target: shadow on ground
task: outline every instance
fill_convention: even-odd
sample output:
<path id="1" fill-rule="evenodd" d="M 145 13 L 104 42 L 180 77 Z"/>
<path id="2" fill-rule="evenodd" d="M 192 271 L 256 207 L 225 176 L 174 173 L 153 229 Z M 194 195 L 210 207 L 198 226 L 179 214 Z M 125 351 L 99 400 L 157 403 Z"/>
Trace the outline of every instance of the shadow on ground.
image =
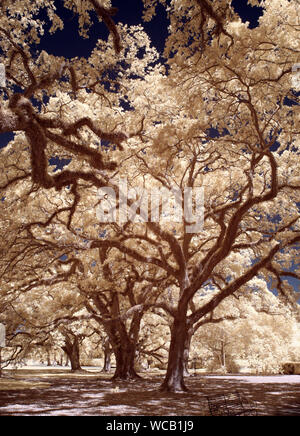
<path id="1" fill-rule="evenodd" d="M 46 382 L 50 383 L 49 387 L 18 390 L 0 391 L 0 416 L 11 415 L 15 416 L 24 415 L 32 415 L 43 416 L 47 415 L 74 416 L 90 415 L 129 416 L 139 415 L 150 416 L 205 416 L 209 414 L 207 405 L 206 396 L 232 392 L 238 390 L 244 398 L 256 404 L 258 415 L 273 416 L 300 416 L 300 378 L 298 383 L 255 383 L 255 376 L 250 383 L 251 377 L 246 381 L 236 378 L 222 378 L 199 376 L 192 376 L 186 379 L 187 387 L 191 390 L 187 393 L 167 394 L 157 391 L 163 379 L 163 375 L 147 375 L 141 380 L 133 382 L 114 382 L 100 374 L 94 374 L 89 377 L 81 374 L 71 377 L 66 374 L 52 374 L 48 377 L 46 373 L 33 378 L 31 372 L 27 376 L 23 375 L 33 385 L 38 382 Z"/>

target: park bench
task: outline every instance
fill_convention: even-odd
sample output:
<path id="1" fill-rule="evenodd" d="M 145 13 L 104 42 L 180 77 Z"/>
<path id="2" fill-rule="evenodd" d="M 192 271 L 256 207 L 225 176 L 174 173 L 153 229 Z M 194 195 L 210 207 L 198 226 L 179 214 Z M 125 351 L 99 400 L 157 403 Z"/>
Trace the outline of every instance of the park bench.
<path id="1" fill-rule="evenodd" d="M 206 400 L 207 399 L 210 416 L 257 416 L 257 412 L 255 404 L 246 403 L 242 398 L 240 393 L 237 391 L 229 393 L 218 395 L 210 396 L 206 396 Z"/>

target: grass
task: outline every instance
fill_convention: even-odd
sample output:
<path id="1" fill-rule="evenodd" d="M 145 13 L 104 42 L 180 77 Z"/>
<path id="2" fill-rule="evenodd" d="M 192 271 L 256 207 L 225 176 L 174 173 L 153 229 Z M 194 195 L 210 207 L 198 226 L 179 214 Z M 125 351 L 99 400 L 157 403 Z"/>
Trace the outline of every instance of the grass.
<path id="1" fill-rule="evenodd" d="M 0 381 L 0 391 L 17 390 L 31 389 L 35 389 L 48 388 L 50 385 L 50 383 L 44 382 L 37 382 L 21 380 L 9 378 L 4 377 L 3 379 L 1 376 Z"/>

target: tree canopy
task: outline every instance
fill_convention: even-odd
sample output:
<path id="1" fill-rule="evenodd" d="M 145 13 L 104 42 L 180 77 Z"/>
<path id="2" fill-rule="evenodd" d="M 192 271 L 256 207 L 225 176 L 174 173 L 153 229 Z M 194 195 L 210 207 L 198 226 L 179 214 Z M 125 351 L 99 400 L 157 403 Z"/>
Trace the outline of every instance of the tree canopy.
<path id="1" fill-rule="evenodd" d="M 299 2 L 284 0 L 248 1 L 252 6 L 259 5 L 264 10 L 257 27 L 252 28 L 237 15 L 229 0 L 214 2 L 207 0 L 144 0 L 144 21 L 151 20 L 158 4 L 166 8 L 169 24 L 163 53 L 154 48 L 142 25 L 131 26 L 114 21 L 116 10 L 113 2 L 101 0 L 79 1 L 64 0 L 64 5 L 78 17 L 78 32 L 87 39 L 94 15 L 109 35 L 107 39 L 99 39 L 88 57 L 63 58 L 39 50 L 40 38 L 44 31 L 57 32 L 65 25 L 57 14 L 55 1 L 5 0 L 0 5 L 0 47 L 6 74 L 6 84 L 0 96 L 0 133 L 14 133 L 14 138 L 1 152 L 1 218 L 2 222 L 1 297 L 4 309 L 16 299 L 35 288 L 48 289 L 58 284 L 76 288 L 94 317 L 108 315 L 107 335 L 119 334 L 136 343 L 142 315 L 148 310 L 162 310 L 170 320 L 171 332 L 167 373 L 161 389 L 169 391 L 184 390 L 184 355 L 189 333 L 200 321 L 212 316 L 225 299 L 247 292 L 255 293 L 258 279 L 276 291 L 278 298 L 295 312 L 299 312 L 297 289 L 287 279 L 299 283 L 300 202 L 299 155 L 299 94 L 295 67 L 299 58 Z M 164 190 L 169 209 L 157 202 L 156 219 L 149 215 L 151 193 Z M 184 193 L 202 193 L 198 210 L 185 200 Z M 193 213 L 174 216 L 179 206 Z M 135 333 L 124 325 L 130 318 L 137 329 Z M 62 164 L 58 169 L 50 164 L 55 156 Z M 109 210 L 112 191 L 117 193 Z M 130 360 L 134 358 L 135 350 L 133 346 Z"/>

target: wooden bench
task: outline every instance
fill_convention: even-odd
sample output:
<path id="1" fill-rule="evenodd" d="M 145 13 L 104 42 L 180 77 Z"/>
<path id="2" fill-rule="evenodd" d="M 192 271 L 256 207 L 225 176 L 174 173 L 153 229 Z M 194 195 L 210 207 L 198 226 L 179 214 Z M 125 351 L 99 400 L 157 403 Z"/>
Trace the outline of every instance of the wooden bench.
<path id="1" fill-rule="evenodd" d="M 255 407 L 255 404 L 245 403 L 242 398 L 239 392 L 235 391 L 230 393 L 212 396 L 206 396 L 206 400 L 207 399 L 210 416 L 257 416 L 257 411 Z"/>

